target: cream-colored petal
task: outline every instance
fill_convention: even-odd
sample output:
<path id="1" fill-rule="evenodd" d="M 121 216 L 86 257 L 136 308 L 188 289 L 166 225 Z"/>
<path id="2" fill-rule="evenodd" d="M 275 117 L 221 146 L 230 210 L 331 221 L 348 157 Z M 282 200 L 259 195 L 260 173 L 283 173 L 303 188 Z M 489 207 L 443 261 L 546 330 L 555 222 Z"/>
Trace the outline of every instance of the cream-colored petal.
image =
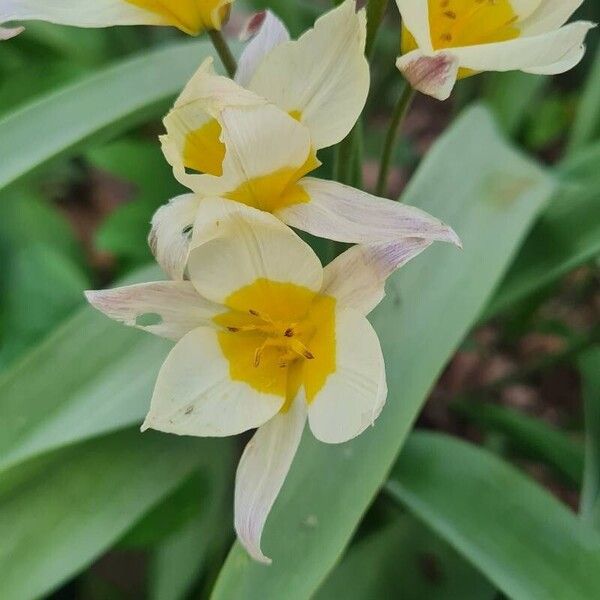
<path id="1" fill-rule="evenodd" d="M 544 68 L 556 63 L 560 63 L 576 49 L 581 47 L 589 30 L 596 26 L 592 23 L 582 21 L 569 24 L 556 31 L 530 37 L 523 37 L 504 42 L 494 43 L 468 47 L 453 48 L 451 52 L 458 57 L 461 66 L 478 71 L 498 71 L 521 70 L 526 71 Z"/>
<path id="2" fill-rule="evenodd" d="M 179 280 L 183 279 L 194 222 L 201 199 L 195 194 L 187 194 L 175 198 L 157 210 L 152 219 L 151 229 L 148 240 L 151 249 L 157 261 L 163 269 L 172 279 Z"/>
<path id="3" fill-rule="evenodd" d="M 397 67 L 411 86 L 417 91 L 443 101 L 449 98 L 457 80 L 459 69 L 459 62 L 457 57 L 449 51 L 441 51 L 432 55 L 426 54 L 418 49 L 398 57 L 396 63 Z"/>
<path id="4" fill-rule="evenodd" d="M 240 461 L 236 476 L 234 510 L 235 529 L 239 540 L 253 559 L 269 565 L 272 561 L 264 555 L 261 549 L 261 540 L 263 529 L 269 513 L 282 487 L 300 443 L 306 420 L 306 404 L 303 397 L 298 397 L 287 412 L 280 413 L 264 425 L 260 427 L 246 447 Z"/>
<path id="5" fill-rule="evenodd" d="M 327 443 L 341 443 L 356 437 L 376 421 L 385 403 L 387 392 L 385 381 L 385 367 L 383 355 L 377 335 L 365 317 L 352 309 L 341 309 L 336 316 L 336 372 L 329 376 L 324 386 L 309 405 L 308 411 L 310 427 L 316 438 Z"/>
<path id="6" fill-rule="evenodd" d="M 322 293 L 336 298 L 340 307 L 351 308 L 366 316 L 381 302 L 385 295 L 385 284 L 389 276 L 395 271 L 417 256 L 431 245 L 431 241 L 418 238 L 407 238 L 398 242 L 394 243 L 365 246 L 360 245 L 350 248 L 325 267 Z"/>
<path id="7" fill-rule="evenodd" d="M 300 181 L 301 186 L 309 194 L 310 202 L 291 206 L 276 212 L 276 215 L 289 225 L 317 236 L 342 242 L 368 244 L 390 241 L 396 241 L 408 237 L 418 237 L 434 241 L 446 241 L 460 246 L 460 240 L 451 228 L 427 213 L 415 207 L 374 196 L 354 188 L 335 182 L 306 177 Z"/>
<path id="8" fill-rule="evenodd" d="M 229 363 L 223 355 L 215 328 L 200 327 L 191 331 L 178 342 L 168 356 L 159 373 L 149 412 L 141 430 L 150 428 L 168 433 L 205 437 L 221 437 L 235 435 L 263 425 L 278 413 L 284 402 L 284 397 L 259 392 L 245 383 L 230 379 Z"/>
<path id="9" fill-rule="evenodd" d="M 287 112 L 294 113 L 310 130 L 314 148 L 319 149 L 333 145 L 344 139 L 356 122 L 366 102 L 370 81 L 368 63 L 364 55 L 366 35 L 366 20 L 364 11 L 356 12 L 356 0 L 347 0 L 317 20 L 314 27 L 297 40 L 280 45 L 268 54 L 257 69 L 250 83 L 250 89 L 268 99 Z"/>
<path id="10" fill-rule="evenodd" d="M 0 27 L 0 41 L 3 41 L 11 39 L 22 33 L 26 29 L 23 27 L 14 27 L 8 28 L 4 27 Z"/>
<path id="11" fill-rule="evenodd" d="M 529 17 L 519 24 L 522 34 L 528 36 L 542 34 L 557 29 L 566 23 L 571 16 L 582 4 L 584 0 L 544 0 L 534 12 Z"/>
<path id="12" fill-rule="evenodd" d="M 178 340 L 192 330 L 200 326 L 212 325 L 212 317 L 223 311 L 223 307 L 208 301 L 200 296 L 190 282 L 164 281 L 127 286 L 108 290 L 86 291 L 86 298 L 91 305 L 111 318 L 126 325 L 138 328 L 168 339 Z"/>
<path id="13" fill-rule="evenodd" d="M 269 10 L 265 10 L 252 18 L 253 27 L 258 27 L 255 23 L 256 19 L 261 19 L 262 23 L 259 27 L 258 31 L 245 48 L 238 62 L 238 66 L 234 80 L 244 87 L 248 86 L 256 70 L 266 56 L 276 47 L 290 40 L 290 35 L 285 25 L 274 13 Z"/>
<path id="14" fill-rule="evenodd" d="M 426 52 L 431 52 L 433 49 L 430 35 L 428 2 L 425 0 L 396 0 L 397 5 L 401 15 L 402 22 L 410 32 L 415 39 L 419 48 Z"/>
<path id="15" fill-rule="evenodd" d="M 510 0 L 510 4 L 513 10 L 517 17 L 518 21 L 521 21 L 527 18 L 535 12 L 546 0 Z"/>
<path id="16" fill-rule="evenodd" d="M 527 69 L 528 73 L 544 75 L 551 75 L 563 73 L 572 69 L 583 59 L 586 49 L 585 45 L 574 47 L 574 48 L 559 61 L 555 63 L 541 67 Z"/>
<path id="17" fill-rule="evenodd" d="M 320 262 L 313 250 L 290 229 L 274 216 L 233 201 L 218 199 L 207 199 L 201 203 L 195 225 L 188 267 L 190 278 L 200 294 L 215 302 L 223 303 L 233 292 L 260 279 L 294 284 L 305 287 L 317 292 L 322 288 L 323 270 Z"/>

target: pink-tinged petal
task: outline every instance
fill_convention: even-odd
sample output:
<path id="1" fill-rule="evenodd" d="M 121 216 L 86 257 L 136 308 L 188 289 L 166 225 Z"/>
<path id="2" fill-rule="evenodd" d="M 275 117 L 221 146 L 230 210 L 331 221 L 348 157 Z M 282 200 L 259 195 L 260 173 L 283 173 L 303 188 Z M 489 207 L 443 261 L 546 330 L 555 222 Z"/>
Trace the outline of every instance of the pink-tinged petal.
<path id="1" fill-rule="evenodd" d="M 300 442 L 306 421 L 306 405 L 303 397 L 299 396 L 286 413 L 280 413 L 258 430 L 245 449 L 237 470 L 235 492 L 234 512 L 235 530 L 240 541 L 252 558 L 265 564 L 270 564 L 271 560 L 264 555 L 261 549 L 261 539 L 264 526 L 269 513 L 282 487 Z"/>
<path id="2" fill-rule="evenodd" d="M 165 281 L 133 285 L 107 290 L 87 291 L 85 295 L 90 304 L 109 317 L 126 325 L 138 328 L 168 339 L 178 340 L 194 328 L 211 324 L 213 316 L 223 311 L 223 308 L 201 297 L 190 282 Z"/>
<path id="3" fill-rule="evenodd" d="M 356 311 L 347 308 L 337 311 L 336 320 L 336 371 L 328 377 L 323 387 L 316 395 L 309 405 L 308 411 L 310 427 L 316 438 L 326 443 L 343 443 L 357 436 L 374 423 L 383 409 L 387 395 L 387 387 L 385 381 L 385 363 L 377 334 L 364 316 Z"/>
<path id="4" fill-rule="evenodd" d="M 236 82 L 245 87 L 249 84 L 257 68 L 268 53 L 274 48 L 290 40 L 290 35 L 284 23 L 268 9 L 258 13 L 249 20 L 242 35 L 246 39 L 253 37 L 242 53 L 238 63 L 238 67 L 235 78 Z"/>
<path id="5" fill-rule="evenodd" d="M 151 249 L 157 261 L 163 269 L 172 279 L 179 280 L 183 279 L 195 219 L 201 201 L 199 197 L 193 194 L 187 194 L 175 198 L 158 210 L 153 217 L 151 229 L 148 240 Z"/>
<path id="6" fill-rule="evenodd" d="M 0 27 L 0 41 L 3 41 L 11 39 L 22 33 L 26 29 L 23 27 L 16 27 L 12 28 Z"/>
<path id="7" fill-rule="evenodd" d="M 432 241 L 419 238 L 407 238 L 398 242 L 364 246 L 355 246 L 346 251 L 325 267 L 324 274 L 323 293 L 335 297 L 341 307 L 351 308 L 366 316 L 381 302 L 385 295 L 385 284 L 389 276 L 398 269 L 417 256 L 431 245 Z"/>
<path id="8" fill-rule="evenodd" d="M 397 58 L 396 65 L 413 88 L 418 91 L 442 101 L 449 98 L 456 82 L 459 69 L 459 62 L 456 56 L 450 52 L 439 52 L 432 55 L 426 55 L 420 50 L 415 50 Z"/>
<path id="9" fill-rule="evenodd" d="M 417 237 L 433 241 L 449 242 L 460 247 L 460 241 L 453 229 L 420 209 L 397 202 L 377 197 L 354 188 L 336 182 L 304 177 L 300 183 L 310 198 L 309 202 L 290 206 L 274 213 L 289 225 L 317 236 L 341 242 L 364 244 L 375 244 L 383 242 L 395 242 L 408 237 L 412 238 Z"/>

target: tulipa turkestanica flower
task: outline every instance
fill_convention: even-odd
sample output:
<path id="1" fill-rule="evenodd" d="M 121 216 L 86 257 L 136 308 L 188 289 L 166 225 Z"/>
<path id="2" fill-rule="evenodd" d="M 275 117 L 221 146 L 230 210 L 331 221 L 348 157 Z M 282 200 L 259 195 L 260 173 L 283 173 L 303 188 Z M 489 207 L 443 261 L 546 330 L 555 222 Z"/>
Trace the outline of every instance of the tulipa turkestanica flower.
<path id="1" fill-rule="evenodd" d="M 105 27 L 119 25 L 152 25 L 173 26 L 191 35 L 198 35 L 204 31 L 213 29 L 220 30 L 223 22 L 227 17 L 233 0 L 0 0 L 0 24 L 10 21 L 42 20 L 54 23 L 82 27 Z"/>
<path id="2" fill-rule="evenodd" d="M 364 53 L 366 30 L 364 11 L 356 12 L 355 0 L 347 0 L 318 20 L 314 27 L 296 41 L 289 41 L 287 31 L 274 15 L 267 13 L 259 32 L 242 55 L 236 81 L 217 75 L 209 58 L 191 79 L 165 119 L 166 135 L 161 137 L 163 151 L 178 180 L 193 192 L 175 199 L 160 209 L 154 217 L 150 243 L 157 260 L 173 278 L 182 278 L 190 235 L 198 208 L 206 197 L 228 198 L 273 214 L 287 224 L 320 237 L 342 242 L 365 244 L 397 241 L 405 236 L 461 244 L 451 228 L 421 210 L 375 196 L 339 183 L 306 176 L 320 165 L 316 151 L 342 141 L 354 126 L 365 104 L 369 87 L 369 68 Z"/>
<path id="3" fill-rule="evenodd" d="M 413 88 L 441 100 L 448 99 L 457 80 L 482 71 L 503 71 L 518 70 L 534 74 L 559 74 L 576 66 L 585 54 L 584 42 L 588 31 L 596 25 L 582 20 L 564 25 L 584 0 L 396 0 L 402 19 L 402 54 L 396 64 Z"/>
<path id="4" fill-rule="evenodd" d="M 199 208 L 189 255 L 189 281 L 166 281 L 86 293 L 90 303 L 112 318 L 177 342 L 159 372 L 150 409 L 142 428 L 193 436 L 232 436 L 258 427 L 243 455 L 237 472 L 235 498 L 235 528 L 242 543 L 255 560 L 269 562 L 260 549 L 261 534 L 268 514 L 282 486 L 297 449 L 307 420 L 315 437 L 328 444 L 349 441 L 374 423 L 385 403 L 387 392 L 384 360 L 377 335 L 365 317 L 383 298 L 386 278 L 429 245 L 425 239 L 405 238 L 394 245 L 354 246 L 323 269 L 313 250 L 275 216 L 232 200 L 206 199 Z M 154 324 L 144 325 L 144 315 L 152 314 Z"/>

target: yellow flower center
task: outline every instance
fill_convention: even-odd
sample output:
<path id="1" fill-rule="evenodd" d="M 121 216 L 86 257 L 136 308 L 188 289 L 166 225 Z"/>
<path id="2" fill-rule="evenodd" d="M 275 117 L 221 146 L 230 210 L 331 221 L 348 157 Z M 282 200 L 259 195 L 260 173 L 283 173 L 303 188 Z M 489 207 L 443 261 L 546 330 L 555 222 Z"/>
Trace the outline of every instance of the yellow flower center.
<path id="1" fill-rule="evenodd" d="M 428 0 L 430 36 L 434 50 L 483 44 L 506 41 L 519 37 L 520 31 L 516 24 L 518 17 L 509 0 Z M 402 32 L 402 53 L 406 54 L 418 47 L 415 39 L 409 31 L 403 25 Z M 459 78 L 475 74 L 467 69 L 460 69 Z"/>
<path id="2" fill-rule="evenodd" d="M 223 0 L 125 0 L 129 3 L 159 15 L 164 19 L 165 24 L 174 26 L 191 35 L 196 35 L 207 29 L 220 29 L 223 22 L 227 17 L 230 8 L 229 4 L 223 6 Z"/>
<path id="3" fill-rule="evenodd" d="M 324 385 L 329 375 L 335 372 L 336 360 L 335 333 L 335 299 L 294 284 L 276 282 L 261 278 L 231 294 L 225 303 L 229 310 L 213 318 L 221 329 L 218 335 L 220 347 L 229 364 L 230 375 L 233 380 L 245 382 L 257 391 L 278 395 L 287 398 L 283 410 L 287 409 L 295 397 L 301 385 L 305 387 L 307 402 L 311 402 Z"/>

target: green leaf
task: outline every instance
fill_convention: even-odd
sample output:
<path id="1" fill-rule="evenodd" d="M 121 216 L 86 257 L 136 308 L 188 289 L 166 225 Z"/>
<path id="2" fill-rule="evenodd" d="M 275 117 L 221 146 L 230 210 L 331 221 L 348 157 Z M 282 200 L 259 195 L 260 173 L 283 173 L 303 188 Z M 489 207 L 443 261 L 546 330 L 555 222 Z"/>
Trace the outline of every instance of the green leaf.
<path id="1" fill-rule="evenodd" d="M 538 221 L 485 313 L 485 319 L 508 310 L 511 306 L 552 283 L 578 266 L 600 255 L 600 203 L 598 199 L 600 143 L 567 160 L 559 169 L 560 186 L 551 204 Z"/>
<path id="2" fill-rule="evenodd" d="M 149 51 L 132 59 L 126 59 L 61 90 L 46 96 L 34 103 L 5 117 L 0 124 L 0 189 L 52 159 L 77 152 L 83 144 L 98 135 L 113 136 L 159 115 L 165 111 L 167 104 L 180 90 L 202 60 L 212 53 L 208 42 L 188 41 Z"/>
<path id="3" fill-rule="evenodd" d="M 84 308 L 60 327 L 0 378 L 0 472 L 9 467 L 70 444 L 124 428 L 140 422 L 147 411 L 156 376 L 170 346 L 167 342 L 143 332 L 130 329 L 112 321 L 91 308 Z M 144 270 L 127 283 L 160 279 L 161 275 L 156 267 Z"/>
<path id="4" fill-rule="evenodd" d="M 389 493 L 447 541 L 503 591 L 509 598 L 589 600 L 600 596 L 600 536 L 580 521 L 576 516 L 549 493 L 517 470 L 482 449 L 440 434 L 418 433 L 409 439 L 386 487 Z"/>
<path id="5" fill-rule="evenodd" d="M 137 520 L 185 480 L 196 468 L 218 469 L 223 457 L 228 457 L 228 446 L 223 441 L 185 439 L 153 433 L 140 434 L 136 431 L 126 431 L 78 445 L 71 449 L 58 452 L 50 463 L 36 475 L 0 494 L 0 576 L 3 600 L 26 600 L 44 595 L 86 566 L 116 541 Z"/>
<path id="6" fill-rule="evenodd" d="M 579 358 L 579 366 L 583 382 L 583 393 L 585 409 L 586 443 L 585 468 L 580 510 L 583 518 L 592 523 L 596 529 L 600 529 L 600 346 L 594 346 Z"/>
<path id="7" fill-rule="evenodd" d="M 389 598 L 401 598 L 405 600 L 493 600 L 496 594 L 495 588 L 447 544 L 408 514 L 402 514 L 395 522 L 370 535 L 350 548 L 343 560 L 330 575 L 314 597 L 315 600 L 369 600 Z"/>
<path id="8" fill-rule="evenodd" d="M 564 433 L 551 427 L 538 419 L 527 416 L 515 410 L 486 402 L 464 402 L 454 407 L 460 414 L 477 424 L 485 430 L 489 430 L 506 435 L 514 447 L 528 456 L 543 461 L 576 484 L 581 484 L 583 472 L 583 447 Z"/>
<path id="9" fill-rule="evenodd" d="M 359 520 L 383 482 L 430 389 L 450 356 L 473 325 L 540 209 L 552 192 L 552 183 L 544 172 L 505 144 L 488 112 L 478 107 L 464 114 L 428 154 L 403 200 L 415 204 L 450 223 L 462 238 L 465 250 L 461 252 L 439 243 L 394 276 L 388 286 L 388 297 L 372 318 L 381 338 L 388 369 L 389 398 L 387 404 L 373 429 L 351 442 L 338 447 L 317 443 L 307 431 L 281 494 L 267 522 L 262 549 L 274 560 L 269 569 L 254 563 L 236 543 L 222 571 L 214 593 L 214 600 L 263 597 L 309 598 L 339 558 Z"/>

